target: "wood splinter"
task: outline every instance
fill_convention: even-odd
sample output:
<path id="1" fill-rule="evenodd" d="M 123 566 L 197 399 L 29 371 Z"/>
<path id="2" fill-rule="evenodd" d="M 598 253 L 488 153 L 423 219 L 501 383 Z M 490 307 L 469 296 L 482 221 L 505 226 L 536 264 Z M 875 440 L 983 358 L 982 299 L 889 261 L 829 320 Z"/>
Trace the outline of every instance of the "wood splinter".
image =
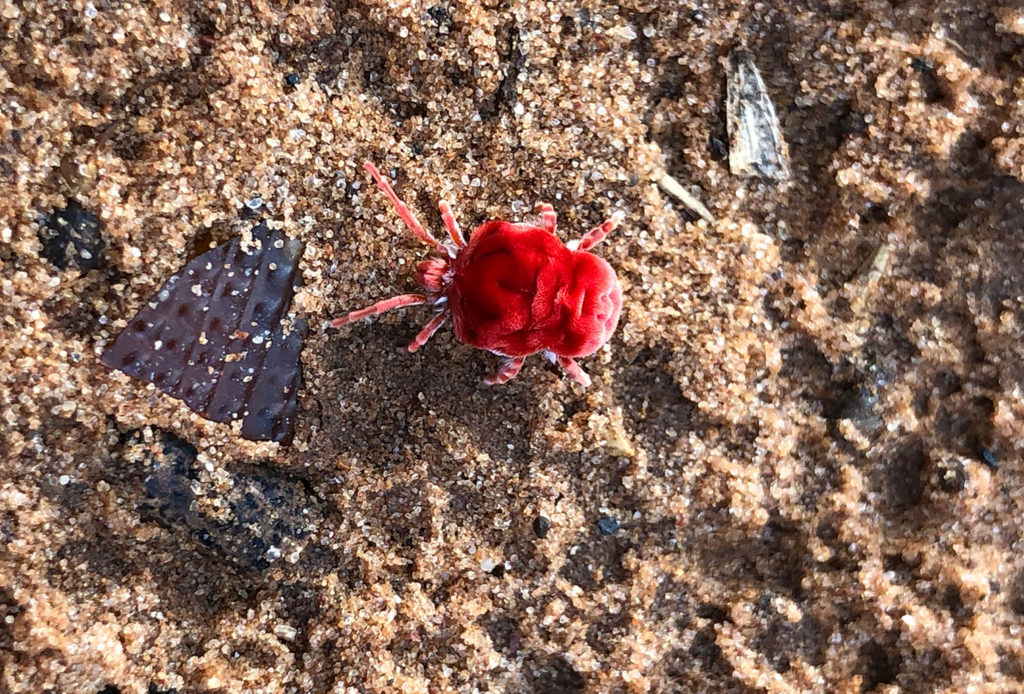
<path id="1" fill-rule="evenodd" d="M 654 180 L 662 190 L 676 198 L 691 211 L 712 225 L 716 224 L 715 218 L 705 205 L 697 198 L 686 190 L 680 182 L 666 172 L 660 171 L 655 174 Z"/>

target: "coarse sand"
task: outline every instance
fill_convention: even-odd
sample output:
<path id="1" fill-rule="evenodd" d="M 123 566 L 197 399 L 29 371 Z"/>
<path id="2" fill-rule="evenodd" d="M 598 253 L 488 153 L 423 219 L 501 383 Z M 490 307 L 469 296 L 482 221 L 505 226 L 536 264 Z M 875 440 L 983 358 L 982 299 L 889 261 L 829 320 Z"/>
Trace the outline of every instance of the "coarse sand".
<path id="1" fill-rule="evenodd" d="M 786 2 L 536 1 L 0 1 L 0 690 L 14 692 L 1024 692 L 1024 476 L 1024 11 L 1018 2 L 831 0 Z M 627 220 L 595 250 L 617 270 L 624 290 L 623 318 L 608 348 L 580 362 L 595 381 L 586 392 L 538 356 L 504 387 L 483 386 L 499 358 L 458 343 L 446 328 L 414 356 L 403 349 L 431 314 L 415 307 L 333 330 L 329 318 L 414 287 L 414 263 L 426 255 L 361 167 L 375 161 L 426 225 L 441 230 L 437 201 L 449 200 L 464 230 L 492 218 L 528 221 L 538 200 L 553 203 L 565 241 L 623 210 Z M 264 221 L 306 244 L 292 313 L 310 321 L 292 445 L 246 442 L 231 425 L 209 422 L 155 388 L 104 367 L 98 357 L 161 283 L 198 253 Z M 779 183 L 729 174 L 725 111 L 728 54 L 740 45 L 751 54 L 772 97 L 791 158 L 792 180 Z M 698 218 L 651 182 L 666 170 L 709 207 L 716 223 Z M 83 233 L 63 256 L 51 251 L 53 219 L 92 216 Z"/>

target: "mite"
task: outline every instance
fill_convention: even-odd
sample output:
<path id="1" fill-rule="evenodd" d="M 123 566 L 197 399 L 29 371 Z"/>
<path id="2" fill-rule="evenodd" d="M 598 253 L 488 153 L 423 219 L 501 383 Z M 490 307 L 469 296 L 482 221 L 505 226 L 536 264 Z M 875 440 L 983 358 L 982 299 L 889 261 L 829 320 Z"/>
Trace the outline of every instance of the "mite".
<path id="1" fill-rule="evenodd" d="M 542 226 L 493 220 L 482 223 L 466 242 L 448 204 L 442 201 L 438 206 L 451 242 L 441 243 L 419 222 L 370 161 L 363 164 L 414 235 L 434 248 L 432 256 L 418 264 L 416 279 L 425 292 L 392 297 L 330 321 L 333 328 L 400 307 L 430 303 L 437 312 L 407 348 L 416 353 L 450 317 L 458 340 L 504 357 L 500 369 L 484 381 L 490 385 L 506 383 L 518 374 L 527 356 L 541 352 L 585 388 L 591 380 L 574 359 L 592 354 L 611 338 L 620 316 L 622 291 L 614 271 L 606 261 L 587 251 L 603 240 L 623 219 L 620 211 L 579 239 L 565 244 L 556 237 L 557 216 L 550 203 L 538 204 Z"/>

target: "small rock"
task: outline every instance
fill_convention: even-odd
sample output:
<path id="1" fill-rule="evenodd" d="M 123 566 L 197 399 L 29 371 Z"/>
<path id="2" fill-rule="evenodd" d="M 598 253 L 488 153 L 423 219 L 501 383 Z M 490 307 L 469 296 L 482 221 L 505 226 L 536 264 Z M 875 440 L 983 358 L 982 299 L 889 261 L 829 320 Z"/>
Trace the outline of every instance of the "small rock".
<path id="1" fill-rule="evenodd" d="M 957 457 L 945 457 L 938 461 L 936 466 L 937 480 L 940 488 L 947 493 L 957 493 L 961 491 L 965 488 L 967 481 L 967 471 L 962 460 Z"/>
<path id="2" fill-rule="evenodd" d="M 933 71 L 933 66 L 927 61 L 919 57 L 916 57 L 911 60 L 911 66 L 915 71 L 923 73 L 929 73 Z"/>
<path id="3" fill-rule="evenodd" d="M 543 539 L 547 536 L 549 530 L 551 529 L 552 525 L 549 519 L 542 515 L 535 517 L 533 524 L 533 531 L 536 537 Z"/>
<path id="4" fill-rule="evenodd" d="M 102 255 L 105 245 L 101 234 L 100 221 L 95 215 L 84 208 L 74 199 L 69 199 L 64 209 L 55 211 L 48 216 L 39 232 L 39 239 L 43 246 L 42 255 L 61 271 L 76 266 L 83 274 L 102 265 Z"/>
<path id="5" fill-rule="evenodd" d="M 877 392 L 873 387 L 858 385 L 853 385 L 841 393 L 839 397 L 825 408 L 824 414 L 827 419 L 835 421 L 848 420 L 865 436 L 870 437 L 876 436 L 884 425 L 883 421 L 877 410 L 879 399 Z"/>
<path id="6" fill-rule="evenodd" d="M 724 160 L 728 158 L 728 149 L 724 141 L 719 138 L 714 136 L 710 136 L 709 143 L 711 150 L 717 159 Z"/>
<path id="7" fill-rule="evenodd" d="M 283 624 L 277 624 L 274 628 L 274 634 L 279 638 L 290 642 L 295 640 L 297 633 L 297 629 L 290 625 L 281 623 Z"/>
<path id="8" fill-rule="evenodd" d="M 990 470 L 995 471 L 999 469 L 999 463 L 997 458 L 993 452 L 986 448 L 981 448 L 979 452 L 981 460 Z"/>
<path id="9" fill-rule="evenodd" d="M 285 76 L 285 80 L 288 85 L 292 87 L 295 87 L 299 85 L 301 80 L 297 73 L 292 72 Z"/>
<path id="10" fill-rule="evenodd" d="M 281 476 L 273 465 L 264 465 L 256 461 L 247 461 L 220 471 L 227 484 L 211 483 L 204 474 L 193 445 L 171 433 L 154 429 L 129 433 L 120 454 L 122 469 L 139 470 L 142 478 L 142 492 L 138 507 L 141 515 L 162 525 L 188 534 L 200 544 L 244 571 L 261 572 L 273 566 L 291 566 L 295 575 L 322 576 L 336 566 L 336 558 L 320 545 L 317 530 L 324 525 L 325 510 L 320 499 L 311 493 L 301 481 Z"/>
<path id="11" fill-rule="evenodd" d="M 598 528 L 602 535 L 608 536 L 614 534 L 621 527 L 617 520 L 611 517 L 603 517 L 597 520 L 597 524 Z"/>
<path id="12" fill-rule="evenodd" d="M 615 427 L 607 434 L 607 438 L 605 444 L 606 450 L 612 455 L 618 457 L 631 458 L 635 458 L 636 452 L 634 447 L 620 427 Z"/>
<path id="13" fill-rule="evenodd" d="M 450 28 L 452 22 L 449 10 L 444 5 L 436 5 L 427 9 L 427 13 L 437 26 L 446 30 Z"/>

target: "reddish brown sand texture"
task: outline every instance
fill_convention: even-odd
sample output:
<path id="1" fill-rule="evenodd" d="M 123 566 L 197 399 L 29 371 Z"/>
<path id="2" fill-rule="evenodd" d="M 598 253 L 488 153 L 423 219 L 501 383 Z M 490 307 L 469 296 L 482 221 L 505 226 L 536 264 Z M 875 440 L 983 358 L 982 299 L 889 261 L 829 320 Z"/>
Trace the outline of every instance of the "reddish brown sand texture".
<path id="1" fill-rule="evenodd" d="M 1024 11 L 1005 2 L 496 2 L 23 2 L 0 2 L 0 428 L 0 689 L 15 692 L 1008 692 L 1024 690 L 1023 421 L 1024 417 Z M 369 157 L 383 169 L 425 224 L 440 232 L 436 201 L 449 199 L 464 229 L 489 218 L 526 219 L 537 200 L 553 202 L 566 240 L 623 209 L 628 219 L 597 251 L 618 270 L 625 294 L 623 319 L 609 349 L 582 361 L 595 383 L 586 392 L 537 357 L 506 387 L 483 387 L 498 358 L 458 344 L 445 329 L 415 356 L 402 351 L 430 314 L 417 308 L 331 331 L 327 318 L 413 287 L 413 263 L 425 254 L 360 168 Z M 311 321 L 293 446 L 244 442 L 230 426 L 208 422 L 157 390 L 103 367 L 98 356 L 159 285 L 208 243 L 248 229 L 259 215 L 307 244 L 295 311 Z M 717 141 L 725 141 L 725 56 L 739 42 L 749 47 L 773 96 L 792 158 L 793 181 L 783 186 L 732 177 Z M 105 249 L 98 269 L 60 271 L 41 253 L 40 223 L 72 195 L 101 220 Z M 719 222 L 696 221 L 648 181 L 664 167 L 704 200 Z M 604 535 L 599 518 L 621 525 Z"/>

